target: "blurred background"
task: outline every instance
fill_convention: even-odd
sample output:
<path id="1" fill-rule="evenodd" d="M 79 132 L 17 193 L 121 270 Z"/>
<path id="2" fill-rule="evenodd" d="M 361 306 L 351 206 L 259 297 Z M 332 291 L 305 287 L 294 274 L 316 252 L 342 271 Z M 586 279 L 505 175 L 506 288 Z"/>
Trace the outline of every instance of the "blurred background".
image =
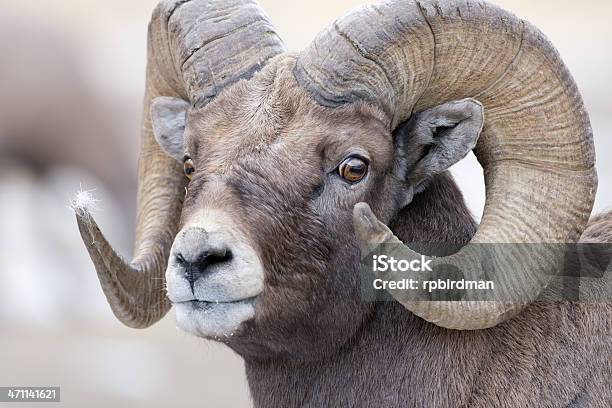
<path id="1" fill-rule="evenodd" d="M 100 200 L 97 218 L 109 238 L 126 256 L 130 255 L 135 212 L 136 165 L 145 62 L 146 26 L 157 0 L 0 0 L 0 386 L 62 386 L 62 406 L 167 407 L 198 406 L 207 407 L 250 407 L 242 361 L 227 348 L 188 336 L 176 330 L 172 311 L 160 324 L 143 331 L 128 329 L 117 323 L 106 303 L 67 204 L 79 189 L 95 189 L 94 195 Z M 551 38 L 575 77 L 590 112 L 596 143 L 600 181 L 596 212 L 612 206 L 612 82 L 608 79 L 612 66 L 612 25 L 608 24 L 612 9 L 610 0 L 584 0 L 580 2 L 557 0 L 496 0 L 498 4 L 535 24 Z M 260 0 L 291 50 L 298 51 L 308 44 L 320 28 L 363 1 L 353 0 L 314 0 L 308 1 Z M 472 155 L 453 169 L 475 215 L 480 217 L 484 202 L 482 171 Z"/>

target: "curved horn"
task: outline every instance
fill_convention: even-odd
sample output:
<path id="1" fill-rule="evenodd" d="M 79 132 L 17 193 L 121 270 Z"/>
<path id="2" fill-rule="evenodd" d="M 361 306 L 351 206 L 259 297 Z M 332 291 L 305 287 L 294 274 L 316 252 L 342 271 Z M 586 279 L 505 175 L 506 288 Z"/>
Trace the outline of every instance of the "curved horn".
<path id="1" fill-rule="evenodd" d="M 76 217 L 82 237 L 94 263 L 104 292 L 116 317 L 128 326 L 136 328 L 148 327 L 163 317 L 171 307 L 163 289 L 164 273 L 172 241 L 177 231 L 182 204 L 185 179 L 180 166 L 163 152 L 156 142 L 152 132 L 149 109 L 153 99 L 159 96 L 173 96 L 188 100 L 196 108 L 203 106 L 213 99 L 223 88 L 241 79 L 250 77 L 272 57 L 284 51 L 284 46 L 268 19 L 254 0 L 173 0 L 161 2 L 154 11 L 149 25 L 147 74 L 143 116 L 141 149 L 138 174 L 139 179 L 136 235 L 134 259 L 128 263 L 116 254 L 104 237 L 86 208 L 76 206 Z"/>
<path id="2" fill-rule="evenodd" d="M 541 32 L 512 14 L 482 1 L 466 0 L 397 0 L 361 8 L 341 18 L 317 37 L 311 46 L 300 55 L 294 73 L 298 81 L 320 104 L 331 107 L 362 100 L 374 105 L 386 112 L 392 130 L 416 112 L 453 100 L 471 97 L 479 100 L 485 108 L 485 125 L 474 152 L 484 169 L 487 198 L 482 222 L 471 243 L 453 256 L 454 262 L 470 265 L 469 255 L 477 243 L 535 243 L 576 242 L 585 226 L 592 208 L 596 186 L 591 126 L 582 99 L 572 78 L 557 52 Z M 520 310 L 524 303 L 463 301 L 454 302 L 433 301 L 429 302 L 404 302 L 405 306 L 417 315 L 440 326 L 457 329 L 476 329 L 494 326 Z M 525 264 L 525 276 L 512 277 L 517 282 L 531 282 L 534 286 L 526 289 L 528 301 L 537 297 L 560 264 L 562 255 L 550 248 Z M 491 272 L 500 276 L 514 273 L 502 259 Z M 355 222 L 365 219 L 362 208 L 357 211 Z M 451 261 L 441 257 L 440 263 Z M 388 234 L 379 237 L 389 239 Z"/>

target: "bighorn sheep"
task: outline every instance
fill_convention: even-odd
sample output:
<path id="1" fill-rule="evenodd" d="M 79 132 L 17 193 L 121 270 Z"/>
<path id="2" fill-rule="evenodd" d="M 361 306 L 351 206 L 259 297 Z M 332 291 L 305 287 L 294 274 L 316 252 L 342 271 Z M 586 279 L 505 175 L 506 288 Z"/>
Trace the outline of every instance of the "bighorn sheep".
<path id="1" fill-rule="evenodd" d="M 160 320 L 174 304 L 179 326 L 191 333 L 225 343 L 244 358 L 254 404 L 261 407 L 374 407 L 611 406 L 611 344 L 611 303 L 550 302 L 405 302 L 363 302 L 360 295 L 360 247 L 397 238 L 404 242 L 451 242 L 465 245 L 455 259 L 476 243 L 577 242 L 587 226 L 597 185 L 590 122 L 575 83 L 551 43 L 530 24 L 486 2 L 473 0 L 393 0 L 352 11 L 321 32 L 307 49 L 297 55 L 287 53 L 269 21 L 253 0 L 163 0 L 154 12 L 149 29 L 149 52 L 138 191 L 138 222 L 135 259 L 126 263 L 109 245 L 86 208 L 77 208 L 77 221 L 108 300 L 117 318 L 130 327 L 145 328 Z M 447 168 L 474 148 L 486 177 L 487 202 L 481 225 L 476 227 Z M 611 214 L 588 226 L 586 239 L 610 238 Z M 558 254 L 549 253 L 528 265 L 544 274 L 559 266 Z M 528 291 L 536 298 L 546 287 L 536 280 Z M 165 271 L 167 295 L 159 287 Z"/>

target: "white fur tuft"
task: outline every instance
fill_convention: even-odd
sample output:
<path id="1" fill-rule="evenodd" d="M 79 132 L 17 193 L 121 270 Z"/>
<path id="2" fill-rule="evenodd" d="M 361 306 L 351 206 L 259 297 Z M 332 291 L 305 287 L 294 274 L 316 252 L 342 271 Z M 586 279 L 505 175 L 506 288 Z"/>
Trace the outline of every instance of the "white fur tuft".
<path id="1" fill-rule="evenodd" d="M 70 204 L 70 208 L 76 215 L 83 216 L 87 216 L 89 213 L 98 209 L 97 204 L 100 201 L 93 197 L 92 192 L 95 190 L 82 190 L 82 189 L 76 193 L 75 197 L 71 200 Z"/>

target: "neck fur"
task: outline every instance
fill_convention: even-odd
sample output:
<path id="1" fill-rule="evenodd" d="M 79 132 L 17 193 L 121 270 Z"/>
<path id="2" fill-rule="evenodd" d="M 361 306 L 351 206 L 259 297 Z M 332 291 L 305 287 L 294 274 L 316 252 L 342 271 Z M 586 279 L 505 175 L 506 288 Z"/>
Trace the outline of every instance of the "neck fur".
<path id="1" fill-rule="evenodd" d="M 297 362 L 289 360 L 246 361 L 247 376 L 255 406 L 259 407 L 322 406 L 352 406 L 351 401 L 362 401 L 363 406 L 379 406 L 381 401 L 389 400 L 391 406 L 404 404 L 411 399 L 408 385 L 413 384 L 415 372 L 424 375 L 426 370 L 409 339 L 421 338 L 423 333 L 443 330 L 421 320 L 396 302 L 381 302 L 376 304 L 373 316 L 349 342 L 338 349 L 336 353 L 319 361 L 307 362 Z M 476 226 L 455 183 L 449 175 L 443 174 L 435 179 L 424 193 L 416 197 L 413 203 L 400 212 L 391 227 L 396 235 L 405 242 L 451 242 L 459 244 L 467 243 L 474 233 Z M 397 378 L 402 378 L 407 390 L 398 389 Z"/>

